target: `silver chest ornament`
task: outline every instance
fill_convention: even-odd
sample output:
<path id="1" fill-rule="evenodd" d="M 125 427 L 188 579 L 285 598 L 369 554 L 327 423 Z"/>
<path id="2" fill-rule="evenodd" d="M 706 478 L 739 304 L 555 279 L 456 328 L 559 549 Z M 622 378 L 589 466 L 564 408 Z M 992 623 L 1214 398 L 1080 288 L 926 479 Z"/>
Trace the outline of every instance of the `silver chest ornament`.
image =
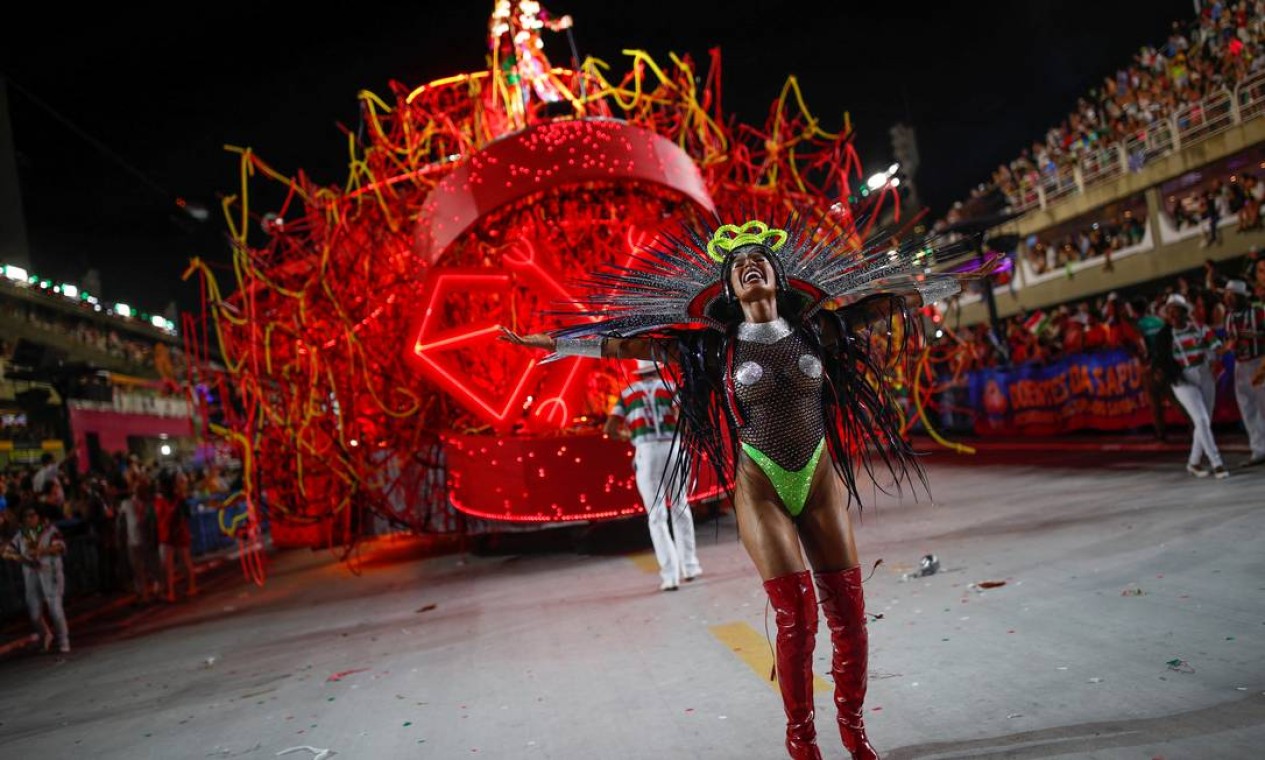
<path id="1" fill-rule="evenodd" d="M 753 361 L 745 361 L 737 369 L 734 374 L 735 381 L 744 386 L 751 386 L 758 382 L 762 377 L 764 373 L 762 366 Z"/>
<path id="2" fill-rule="evenodd" d="M 747 361 L 740 364 L 734 373 L 734 379 L 738 384 L 749 387 L 757 383 L 764 376 L 764 368 L 755 361 Z M 822 364 L 818 358 L 810 354 L 803 354 L 798 361 L 798 367 L 805 376 L 815 380 L 822 376 Z"/>
<path id="3" fill-rule="evenodd" d="M 810 354 L 805 354 L 800 356 L 798 363 L 801 372 L 806 376 L 815 380 L 821 377 L 822 373 L 822 364 L 819 358 Z"/>

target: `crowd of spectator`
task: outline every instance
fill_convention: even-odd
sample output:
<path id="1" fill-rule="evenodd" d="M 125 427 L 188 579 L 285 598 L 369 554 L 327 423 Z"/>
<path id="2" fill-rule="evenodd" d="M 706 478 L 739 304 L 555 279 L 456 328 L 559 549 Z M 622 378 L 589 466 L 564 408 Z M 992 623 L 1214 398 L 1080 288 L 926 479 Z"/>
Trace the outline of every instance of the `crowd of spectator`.
<path id="1" fill-rule="evenodd" d="M 1073 233 L 1056 236 L 1043 240 L 1041 235 L 1033 235 L 1027 248 L 1028 260 L 1033 272 L 1039 274 L 1059 270 L 1077 262 L 1100 258 L 1104 259 L 1104 269 L 1110 271 L 1112 267 L 1111 256 L 1118 251 L 1141 243 L 1146 231 L 1146 216 L 1127 211 L 1108 221 L 1094 222 L 1088 226 Z"/>
<path id="2" fill-rule="evenodd" d="M 91 588 L 103 594 L 135 593 L 137 605 L 159 600 L 170 602 L 178 600 L 178 577 L 182 576 L 185 595 L 197 594 L 192 559 L 192 519 L 195 502 L 224 497 L 231 485 L 215 466 L 197 469 L 172 463 L 142 463 L 137 456 L 118 453 L 87 474 L 79 474 L 73 455 L 60 463 L 50 454 L 45 454 L 39 466 L 12 467 L 0 477 L 0 547 L 14 548 L 24 526 L 25 514 L 33 509 L 38 515 L 40 525 L 56 529 L 59 539 L 76 546 L 69 559 L 79 564 L 72 572 L 92 580 L 75 583 L 80 590 Z M 0 568 L 0 583 L 10 588 L 0 590 L 10 594 L 21 576 L 13 572 L 16 562 Z"/>
<path id="3" fill-rule="evenodd" d="M 1179 294 L 1191 304 L 1194 322 L 1217 329 L 1224 325 L 1225 315 L 1222 294 L 1227 279 L 1241 279 L 1247 282 L 1255 301 L 1265 301 L 1265 256 L 1253 249 L 1239 266 L 1218 265 L 1208 260 L 1199 272 L 1179 276 L 1159 289 L 1120 296 L 1115 292 L 1098 298 L 1015 315 L 1003 323 L 1002 334 L 994 341 L 986 323 L 956 332 L 946 331 L 941 339 L 953 346 L 951 364 L 954 374 L 995 367 L 1007 360 L 1013 364 L 1054 361 L 1068 355 L 1103 349 L 1122 348 L 1144 357 L 1147 349 L 1136 324 L 1146 316 L 1159 316 L 1169 296 Z"/>
<path id="4" fill-rule="evenodd" d="M 1220 229 L 1222 220 L 1237 219 L 1237 232 L 1245 232 L 1261 229 L 1261 207 L 1265 200 L 1265 182 L 1251 173 L 1216 179 L 1207 187 L 1168 198 L 1166 205 L 1168 214 L 1178 231 L 1198 226 L 1202 232 L 1202 244 L 1206 246 L 1222 242 Z"/>
<path id="5" fill-rule="evenodd" d="M 139 366 L 154 367 L 155 342 L 129 337 L 123 332 L 100 324 L 89 318 L 58 313 L 38 306 L 14 301 L 0 301 L 0 320 L 25 323 L 38 329 L 70 338 L 80 345 Z M 6 338 L 0 348 L 0 358 L 10 358 L 16 342 Z M 169 348 L 173 358 L 178 360 L 180 352 L 178 348 Z"/>
<path id="6" fill-rule="evenodd" d="M 1072 167 L 1088 157 L 1099 155 L 1102 149 L 1118 145 L 1134 137 L 1144 138 L 1157 123 L 1178 116 L 1180 129 L 1207 119 L 1202 104 L 1215 93 L 1232 89 L 1265 68 L 1265 0 L 1228 2 L 1202 1 L 1197 17 L 1185 24 L 1174 20 L 1168 40 L 1157 47 L 1148 45 L 1137 52 L 1129 63 L 1077 101 L 1076 109 L 1013 160 L 996 168 L 989 182 L 981 184 L 970 193 L 975 199 L 1000 189 L 1013 207 L 1034 196 L 1036 186 L 1054 179 L 1065 183 L 1072 175 Z M 1109 155 L 1103 161 L 1120 160 Z"/>

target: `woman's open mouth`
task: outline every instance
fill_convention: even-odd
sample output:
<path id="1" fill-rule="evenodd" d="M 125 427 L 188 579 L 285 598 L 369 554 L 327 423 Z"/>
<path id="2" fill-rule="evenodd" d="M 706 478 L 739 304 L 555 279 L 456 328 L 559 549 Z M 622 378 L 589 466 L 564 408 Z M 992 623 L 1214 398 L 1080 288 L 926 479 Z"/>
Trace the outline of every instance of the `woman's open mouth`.
<path id="1" fill-rule="evenodd" d="M 744 285 L 748 285 L 754 282 L 764 282 L 765 279 L 762 273 L 757 269 L 751 269 L 743 274 L 741 281 Z"/>

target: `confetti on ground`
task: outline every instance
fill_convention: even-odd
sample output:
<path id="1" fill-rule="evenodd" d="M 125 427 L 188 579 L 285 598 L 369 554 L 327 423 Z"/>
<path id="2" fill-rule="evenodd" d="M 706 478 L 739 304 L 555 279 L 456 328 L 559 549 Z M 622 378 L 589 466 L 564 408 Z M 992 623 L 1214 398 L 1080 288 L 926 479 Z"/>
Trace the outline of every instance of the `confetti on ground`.
<path id="1" fill-rule="evenodd" d="M 427 612 L 433 610 L 437 608 L 437 604 L 431 603 L 433 604 L 428 604 L 417 610 L 416 609 L 416 613 L 422 613 Z M 476 749 L 471 751 L 477 751 Z"/>
<path id="2" fill-rule="evenodd" d="M 1167 662 L 1168 669 L 1176 672 L 1185 673 L 1194 673 L 1195 669 L 1187 662 L 1181 659 L 1174 659 Z"/>
<path id="3" fill-rule="evenodd" d="M 1007 582 L 1003 580 L 1001 581 L 983 581 L 976 584 L 982 589 L 990 589 L 1005 586 Z"/>
<path id="4" fill-rule="evenodd" d="M 1013 719 L 1015 718 L 1022 717 L 1022 713 L 1012 713 L 1007 715 L 1008 720 L 1009 719 Z"/>
<path id="5" fill-rule="evenodd" d="M 318 748 L 308 745 L 302 745 L 291 747 L 275 753 L 278 756 L 307 751 L 313 754 L 312 760 L 326 760 L 336 754 L 332 749 L 324 748 Z"/>
<path id="6" fill-rule="evenodd" d="M 1088 679 L 1088 682 L 1094 684 L 1102 683 L 1103 679 L 1099 677 L 1096 677 Z"/>
<path id="7" fill-rule="evenodd" d="M 369 668 L 358 668 L 337 672 L 331 675 L 326 680 L 326 682 L 337 682 L 342 680 L 346 677 L 350 675 L 362 672 L 366 672 Z"/>

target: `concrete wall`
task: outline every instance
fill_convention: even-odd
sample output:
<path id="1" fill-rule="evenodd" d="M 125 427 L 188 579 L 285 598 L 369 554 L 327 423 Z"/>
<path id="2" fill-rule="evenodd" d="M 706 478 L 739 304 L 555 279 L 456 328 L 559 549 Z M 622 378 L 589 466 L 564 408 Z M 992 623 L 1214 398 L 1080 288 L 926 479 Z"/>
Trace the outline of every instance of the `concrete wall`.
<path id="1" fill-rule="evenodd" d="M 1071 278 L 1061 277 L 1021 288 L 1013 293 L 1008 289 L 995 291 L 999 315 L 1004 318 L 1025 310 L 1042 308 L 1087 298 L 1158 278 L 1173 277 L 1180 273 L 1200 267 L 1206 259 L 1219 261 L 1243 256 L 1253 244 L 1265 250 L 1265 230 L 1239 234 L 1233 225 L 1221 228 L 1222 243 L 1206 248 L 1200 246 L 1200 235 L 1113 261 L 1114 271 L 1106 272 L 1099 266 L 1081 270 Z M 962 326 L 987 321 L 987 309 L 982 300 L 962 307 L 960 318 Z"/>

